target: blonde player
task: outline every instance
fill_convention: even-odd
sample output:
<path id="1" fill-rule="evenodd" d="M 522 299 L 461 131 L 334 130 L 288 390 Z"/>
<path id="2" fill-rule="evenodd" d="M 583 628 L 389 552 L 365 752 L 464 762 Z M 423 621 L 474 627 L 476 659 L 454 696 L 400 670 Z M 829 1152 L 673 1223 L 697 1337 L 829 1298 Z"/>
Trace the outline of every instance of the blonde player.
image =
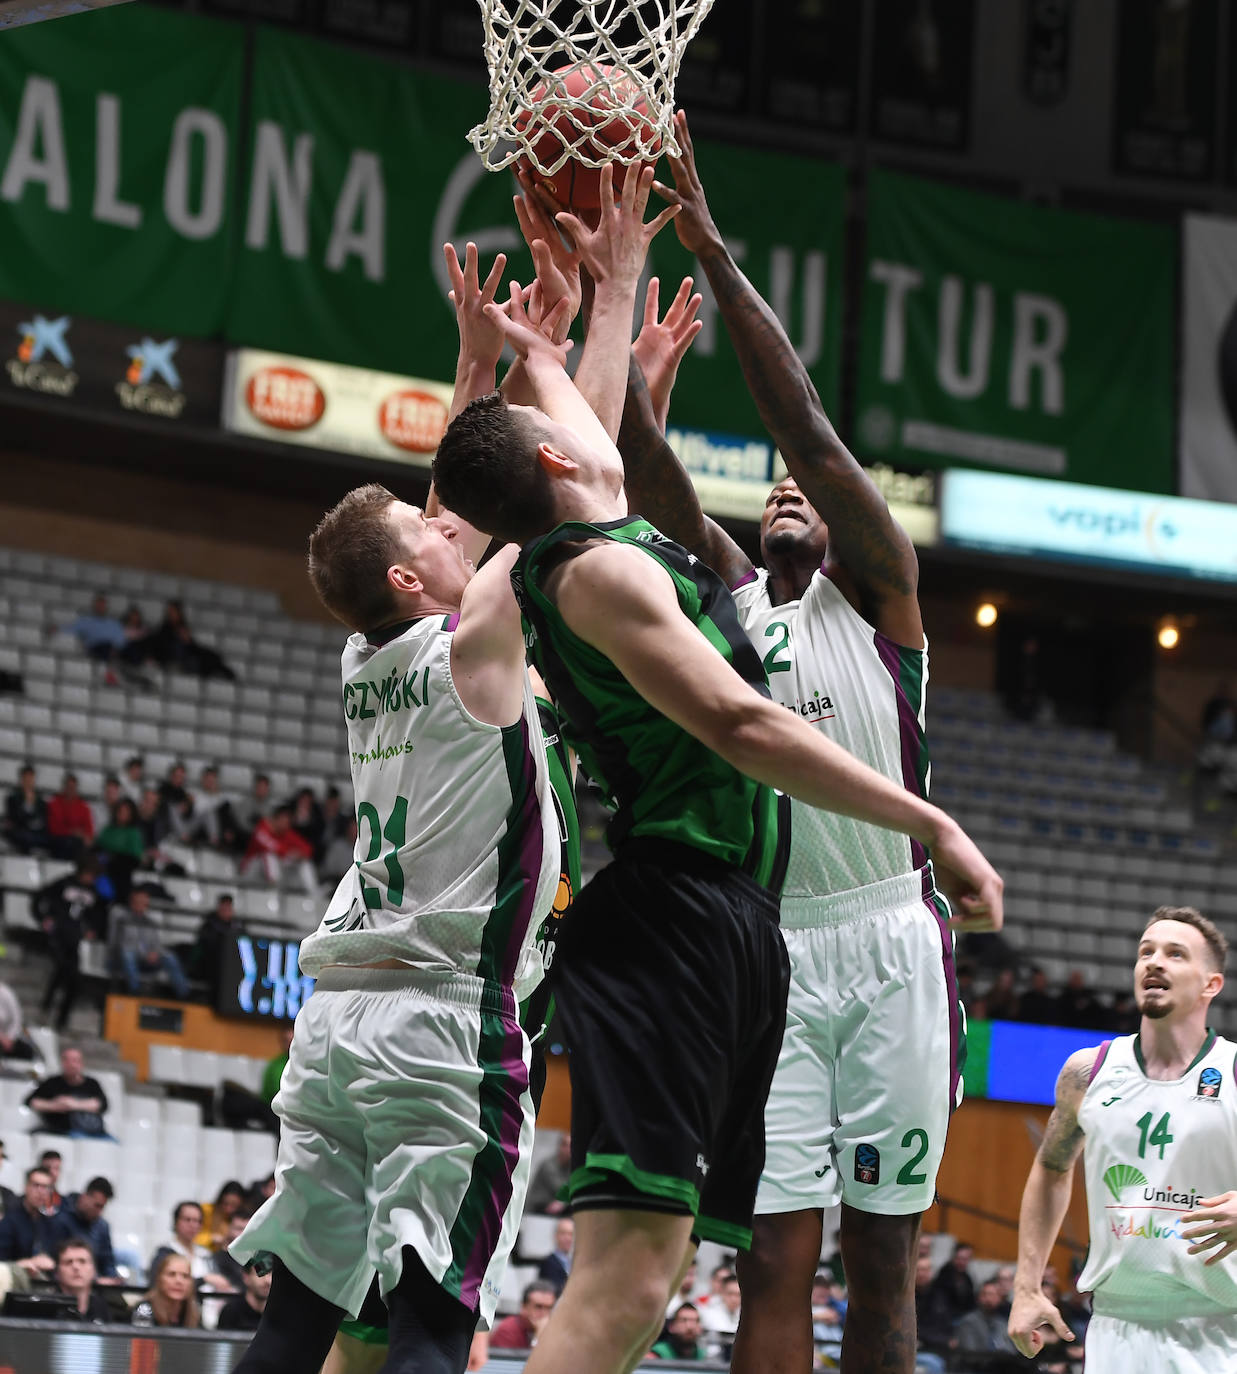
<path id="1" fill-rule="evenodd" d="M 1207 1012 L 1223 985 L 1228 943 L 1214 925 L 1192 908 L 1161 907 L 1151 916 L 1139 944 L 1133 984 L 1142 1019 L 1139 1032 L 1077 1052 L 1067 1060 L 1057 1081 L 1056 1102 L 1023 1194 L 1019 1231 L 1019 1256 L 1008 1332 L 1024 1355 L 1033 1356 L 1042 1346 L 1045 1326 L 1067 1341 L 1073 1335 L 1039 1285 L 1068 1205 L 1075 1161 L 1083 1153 L 1090 1224 L 1090 1254 L 1078 1288 L 1093 1295 L 1093 1315 L 1086 1337 L 1086 1374 L 1234 1374 L 1237 1361 L 1237 1046 L 1207 1029 Z"/>

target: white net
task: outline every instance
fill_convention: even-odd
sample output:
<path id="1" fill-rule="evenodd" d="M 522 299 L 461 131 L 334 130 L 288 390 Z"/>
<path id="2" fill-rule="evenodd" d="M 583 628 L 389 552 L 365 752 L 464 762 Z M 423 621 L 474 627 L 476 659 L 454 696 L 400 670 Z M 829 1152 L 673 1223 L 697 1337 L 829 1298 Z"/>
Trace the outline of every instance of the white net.
<path id="1" fill-rule="evenodd" d="M 673 134 L 674 86 L 685 50 L 711 8 L 714 0 L 479 0 L 483 15 L 491 102 L 488 118 L 468 135 L 489 170 L 498 170 L 523 157 L 545 176 L 556 174 L 569 159 L 595 169 L 607 162 L 631 163 L 656 159 L 660 152 L 680 153 Z"/>

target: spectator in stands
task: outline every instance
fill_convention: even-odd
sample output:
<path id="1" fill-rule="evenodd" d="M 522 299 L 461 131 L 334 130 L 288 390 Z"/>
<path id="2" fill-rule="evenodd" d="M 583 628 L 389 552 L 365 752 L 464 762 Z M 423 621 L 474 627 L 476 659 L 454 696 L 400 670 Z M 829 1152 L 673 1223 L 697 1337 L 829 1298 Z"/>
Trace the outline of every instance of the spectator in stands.
<path id="1" fill-rule="evenodd" d="M 1053 1024 L 1057 1015 L 1058 999 L 1049 991 L 1046 973 L 1042 968 L 1035 966 L 1031 969 L 1029 988 L 1021 995 L 1019 1009 L 1019 1019 L 1033 1024 Z"/>
<path id="2" fill-rule="evenodd" d="M 127 797 L 120 799 L 115 807 L 112 819 L 99 835 L 96 845 L 99 852 L 106 857 L 107 871 L 118 897 L 122 900 L 130 893 L 133 872 L 142 864 L 146 851 L 145 838 L 133 804 Z"/>
<path id="3" fill-rule="evenodd" d="M 24 1019 L 19 1002 L 7 983 L 0 982 L 0 1058 L 29 1060 L 35 1057 L 34 1044 L 24 1035 Z"/>
<path id="4" fill-rule="evenodd" d="M 276 886 L 280 883 L 285 863 L 297 867 L 307 892 L 317 896 L 318 884 L 312 864 L 313 852 L 311 847 L 292 827 L 291 810 L 286 806 L 279 806 L 269 816 L 260 820 L 254 830 L 239 868 L 242 873 L 256 863 L 268 883 Z"/>
<path id="5" fill-rule="evenodd" d="M 979 993 L 975 981 L 975 972 L 973 966 L 967 963 L 959 963 L 956 967 L 957 995 L 968 1016 L 974 1016 Z"/>
<path id="6" fill-rule="evenodd" d="M 557 1292 L 561 1294 L 571 1270 L 572 1256 L 574 1244 L 574 1223 L 570 1217 L 562 1217 L 555 1226 L 554 1237 L 555 1250 L 541 1262 L 538 1273 L 538 1277 L 552 1284 Z"/>
<path id="7" fill-rule="evenodd" d="M 559 1138 L 555 1155 L 542 1162 L 530 1183 L 526 1207 L 527 1211 L 534 1214 L 561 1215 L 567 1210 L 567 1204 L 559 1199 L 559 1194 L 565 1187 L 571 1174 L 571 1146 L 569 1133 L 564 1132 Z"/>
<path id="8" fill-rule="evenodd" d="M 254 1181 L 250 1186 L 246 1204 L 252 1211 L 256 1212 L 264 1202 L 274 1195 L 276 1183 L 275 1176 L 271 1173 L 260 1179 Z"/>
<path id="9" fill-rule="evenodd" d="M 136 807 L 140 804 L 144 793 L 149 785 L 145 778 L 144 759 L 139 754 L 128 758 L 124 767 L 124 775 L 121 781 L 122 789 Z"/>
<path id="10" fill-rule="evenodd" d="M 218 1330 L 256 1331 L 267 1302 L 271 1284 L 271 1273 L 258 1274 L 251 1265 L 243 1270 L 243 1292 L 224 1305 L 218 1320 Z"/>
<path id="11" fill-rule="evenodd" d="M 1016 1266 L 1009 1264 L 1002 1264 L 996 1271 L 993 1277 L 997 1284 L 1000 1298 L 1000 1306 L 998 1310 L 1007 1319 L 1011 1310 L 1012 1294 L 1016 1270 Z"/>
<path id="12" fill-rule="evenodd" d="M 828 1367 L 834 1367 L 840 1362 L 842 1338 L 847 1305 L 845 1291 L 828 1272 L 817 1273 L 813 1282 L 812 1297 L 813 1342 L 818 1359 Z"/>
<path id="13" fill-rule="evenodd" d="M 685 1302 L 691 1302 L 695 1292 L 698 1276 L 698 1266 L 696 1261 L 693 1257 L 684 1273 L 678 1288 L 671 1296 L 665 1314 L 667 1319 Z"/>
<path id="14" fill-rule="evenodd" d="M 65 1029 L 80 988 L 79 948 L 83 939 L 97 939 L 106 921 L 106 912 L 98 892 L 99 866 L 95 856 L 87 854 L 79 861 L 73 874 L 53 882 L 37 892 L 33 898 L 32 911 L 46 935 L 52 965 L 41 1003 L 43 1014 L 50 1015 L 56 996 L 61 998 L 55 1026 L 61 1031 Z"/>
<path id="15" fill-rule="evenodd" d="M 163 1327 L 196 1328 L 200 1326 L 200 1313 L 194 1290 L 189 1261 L 181 1255 L 169 1253 L 164 1255 L 154 1267 L 149 1288 L 132 1313 L 132 1325 L 142 1327 L 158 1326 Z"/>
<path id="16" fill-rule="evenodd" d="M 173 1213 L 173 1232 L 170 1240 L 156 1249 L 148 1267 L 152 1277 L 163 1260 L 172 1255 L 182 1258 L 188 1266 L 192 1278 L 220 1291 L 230 1291 L 231 1285 L 214 1264 L 212 1252 L 197 1240 L 203 1224 L 203 1208 L 195 1201 L 186 1201 L 178 1204 Z"/>
<path id="17" fill-rule="evenodd" d="M 104 781 L 101 799 L 91 804 L 91 808 L 96 836 L 101 836 L 103 831 L 113 822 L 117 805 L 125 795 L 121 786 L 119 778 L 113 774 L 109 774 Z"/>
<path id="18" fill-rule="evenodd" d="M 941 1300 L 943 1312 L 953 1325 L 976 1306 L 975 1286 L 969 1272 L 969 1267 L 974 1255 L 973 1247 L 966 1241 L 957 1241 L 950 1259 L 934 1277 L 933 1286 Z"/>
<path id="19" fill-rule="evenodd" d="M 977 1353 L 981 1352 L 1018 1354 L 1008 1333 L 1005 1319 L 1000 1312 L 1001 1300 L 1000 1287 L 994 1278 L 980 1284 L 977 1295 L 977 1306 L 959 1320 L 954 1332 L 956 1348 L 962 1353 Z"/>
<path id="20" fill-rule="evenodd" d="M 171 826 L 161 802 L 158 790 L 152 787 L 146 787 L 142 792 L 137 807 L 137 823 L 142 832 L 144 851 L 148 861 L 155 855 L 171 831 Z"/>
<path id="21" fill-rule="evenodd" d="M 325 850 L 325 824 L 321 808 L 311 788 L 303 787 L 297 791 L 290 804 L 292 829 L 303 839 L 310 848 L 315 862 L 320 862 Z"/>
<path id="22" fill-rule="evenodd" d="M 37 850 L 46 850 L 49 845 L 47 802 L 37 790 L 35 768 L 27 762 L 19 770 L 17 787 L 11 791 L 6 799 L 4 822 L 4 836 L 18 853 L 29 854 Z"/>
<path id="23" fill-rule="evenodd" d="M 80 1320 L 88 1323 L 101 1324 L 123 1321 L 121 1315 L 114 1315 L 104 1295 L 96 1289 L 97 1266 L 90 1246 L 78 1239 L 68 1238 L 59 1242 L 55 1255 L 55 1286 L 58 1291 L 74 1299 Z"/>
<path id="24" fill-rule="evenodd" d="M 339 789 L 332 785 L 327 788 L 322 804 L 322 813 L 324 829 L 324 838 L 327 845 L 346 834 L 350 817 L 344 813 Z"/>
<path id="25" fill-rule="evenodd" d="M 294 1034 L 294 1024 L 281 1027 L 282 1050 L 268 1061 L 264 1069 L 261 1086 L 261 1095 L 268 1105 L 272 1104 L 274 1097 L 278 1092 L 283 1074 L 287 1066 Z"/>
<path id="26" fill-rule="evenodd" d="M 206 678 L 221 678 L 234 681 L 236 676 L 217 651 L 194 639 L 179 601 L 170 599 L 165 605 L 163 621 L 152 632 L 128 642 L 121 657 L 137 666 L 152 662 L 166 669 L 175 668 L 186 673 Z"/>
<path id="27" fill-rule="evenodd" d="M 1123 989 L 1115 994 L 1108 1018 L 1108 1029 L 1118 1034 L 1132 1034 L 1138 1032 L 1141 1022 L 1141 1015 L 1138 1010 L 1131 992 Z"/>
<path id="28" fill-rule="evenodd" d="M 528 1284 L 523 1293 L 521 1307 L 518 1313 L 508 1316 L 497 1322 L 490 1334 L 490 1349 L 532 1350 L 556 1304 L 558 1295 L 553 1285 L 539 1278 Z"/>
<path id="29" fill-rule="evenodd" d="M 60 1210 L 64 1201 L 58 1187 L 62 1171 L 63 1158 L 59 1150 L 46 1149 L 41 1154 L 37 1163 L 38 1167 L 46 1171 L 51 1181 L 51 1185 L 46 1204 L 43 1208 L 45 1217 L 53 1218 Z"/>
<path id="30" fill-rule="evenodd" d="M 0 1261 L 17 1264 L 31 1274 L 47 1274 L 56 1263 L 50 1251 L 50 1219 L 43 1213 L 52 1187 L 50 1178 L 45 1170 L 36 1166 L 26 1172 L 22 1199 L 19 1205 L 7 1211 L 0 1221 Z"/>
<path id="31" fill-rule="evenodd" d="M 699 1312 L 699 1323 L 705 1339 L 706 1353 L 712 1358 L 729 1362 L 740 1318 L 741 1304 L 741 1291 L 738 1278 L 733 1275 L 722 1283 L 717 1302 L 711 1302 Z"/>
<path id="32" fill-rule="evenodd" d="M 114 1194 L 112 1186 L 106 1177 L 98 1176 L 91 1179 L 81 1193 L 70 1194 L 52 1221 L 50 1235 L 52 1246 L 57 1250 L 66 1240 L 84 1243 L 91 1252 L 100 1280 L 119 1280 L 109 1224 L 102 1214 Z"/>
<path id="33" fill-rule="evenodd" d="M 0 1220 L 5 1215 L 20 1205 L 18 1197 L 12 1190 L 0 1182 Z M 0 1168 L 4 1167 L 6 1156 L 5 1143 L 0 1139 Z"/>
<path id="34" fill-rule="evenodd" d="M 74 621 L 62 628 L 63 632 L 77 638 L 86 655 L 97 662 L 110 666 L 114 657 L 127 642 L 124 628 L 120 620 L 110 612 L 106 595 L 99 593 L 93 598 L 90 611 L 77 617 Z"/>
<path id="35" fill-rule="evenodd" d="M 204 844 L 216 849 L 231 850 L 236 844 L 238 827 L 228 797 L 220 788 L 218 768 L 211 764 L 202 769 L 199 779 L 199 790 L 193 795 L 189 838 L 193 844 Z"/>
<path id="36" fill-rule="evenodd" d="M 76 775 L 68 771 L 63 777 L 61 790 L 48 802 L 47 821 L 50 853 L 55 857 L 75 861 L 83 855 L 94 841 L 94 823 L 90 807 L 80 795 Z"/>
<path id="37" fill-rule="evenodd" d="M 244 1278 L 245 1268 L 232 1257 L 228 1249 L 231 1243 L 239 1238 L 253 1213 L 246 1202 L 230 1217 L 227 1230 L 219 1247 L 212 1256 L 211 1272 L 224 1281 L 233 1292 L 240 1293 L 245 1291 Z"/>
<path id="38" fill-rule="evenodd" d="M 699 1361 L 708 1358 L 705 1349 L 700 1340 L 701 1326 L 701 1316 L 696 1306 L 690 1303 L 683 1303 L 667 1323 L 661 1338 L 653 1346 L 649 1354 L 654 1358 L 682 1361 Z"/>
<path id="39" fill-rule="evenodd" d="M 127 906 L 114 908 L 111 919 L 110 956 L 113 971 L 122 976 L 130 995 L 139 995 L 141 976 L 161 972 L 170 984 L 177 999 L 183 1001 L 188 998 L 188 989 L 181 963 L 171 951 L 163 949 L 158 928 L 149 913 L 150 893 L 145 887 L 134 887 L 130 894 Z"/>
<path id="40" fill-rule="evenodd" d="M 203 1227 L 197 1239 L 214 1253 L 226 1242 L 232 1219 L 246 1204 L 246 1189 L 239 1180 L 232 1179 L 225 1182 L 221 1187 L 214 1202 L 203 1209 L 204 1216 Z"/>
<path id="41" fill-rule="evenodd" d="M 66 1048 L 61 1051 L 61 1073 L 46 1079 L 35 1087 L 25 1100 L 27 1106 L 40 1114 L 43 1131 L 77 1138 L 111 1138 L 106 1131 L 103 1118 L 108 1109 L 107 1097 L 99 1081 L 84 1074 L 83 1056 L 78 1048 Z"/>
<path id="42" fill-rule="evenodd" d="M 919 1349 L 918 1361 L 929 1374 L 945 1374 L 945 1361 L 952 1339 L 953 1320 L 945 1301 L 934 1283 L 933 1267 L 930 1255 L 919 1254 L 915 1277 L 915 1299 Z"/>
<path id="43" fill-rule="evenodd" d="M 187 770 L 183 761 L 177 760 L 169 767 L 167 776 L 159 785 L 160 806 L 167 831 L 178 839 L 187 839 L 189 831 L 189 818 L 192 812 L 193 801 L 187 786 Z"/>
<path id="44" fill-rule="evenodd" d="M 1204 705 L 1200 722 L 1202 739 L 1198 758 L 1199 766 L 1206 771 L 1217 771 L 1227 763 L 1230 752 L 1237 743 L 1237 701 L 1234 697 L 1231 683 L 1221 680 L 1212 696 Z"/>
<path id="45" fill-rule="evenodd" d="M 734 1261 L 733 1257 L 719 1264 L 711 1271 L 708 1290 L 693 1304 L 702 1312 L 712 1305 L 718 1307 L 721 1303 L 721 1293 L 724 1286 L 735 1274 Z"/>
<path id="46" fill-rule="evenodd" d="M 1020 999 L 1015 987 L 1015 976 L 1013 968 L 1006 968 L 1001 970 L 996 979 L 985 995 L 984 1002 L 988 1018 L 1000 1020 L 1014 1021 L 1019 1019 Z"/>
<path id="47" fill-rule="evenodd" d="M 1083 971 L 1076 969 L 1069 973 L 1065 989 L 1058 1000 L 1056 1024 L 1070 1028 L 1099 1030 L 1105 1028 L 1106 1010 L 1087 986 Z"/>
<path id="48" fill-rule="evenodd" d="M 266 775 L 260 773 L 255 776 L 249 797 L 239 804 L 237 815 L 241 830 L 237 846 L 238 852 L 243 853 L 248 846 L 250 836 L 260 822 L 269 815 L 272 807 L 270 778 Z"/>
<path id="49" fill-rule="evenodd" d="M 355 817 L 348 817 L 344 822 L 344 828 L 329 841 L 318 867 L 319 877 L 333 886 L 351 867 L 355 859 L 355 851 L 358 829 Z"/>
<path id="50" fill-rule="evenodd" d="M 221 893 L 217 898 L 215 910 L 205 915 L 199 927 L 194 945 L 193 966 L 196 976 L 211 985 L 212 998 L 217 989 L 223 950 L 235 935 L 245 931 L 244 923 L 235 916 L 235 897 L 230 893 Z"/>

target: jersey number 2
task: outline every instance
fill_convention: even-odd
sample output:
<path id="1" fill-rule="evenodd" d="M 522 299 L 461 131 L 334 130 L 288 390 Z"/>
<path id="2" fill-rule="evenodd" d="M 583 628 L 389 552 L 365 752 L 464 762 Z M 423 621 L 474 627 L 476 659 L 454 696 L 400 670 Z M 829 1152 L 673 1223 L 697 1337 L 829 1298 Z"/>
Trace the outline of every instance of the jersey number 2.
<path id="1" fill-rule="evenodd" d="M 763 666 L 768 676 L 778 672 L 788 672 L 791 666 L 790 661 L 789 642 L 790 634 L 788 625 L 782 622 L 774 622 L 767 626 L 764 633 L 766 638 L 777 636 L 777 641 L 764 657 Z M 779 656 L 785 654 L 784 662 Z"/>
<path id="2" fill-rule="evenodd" d="M 365 802 L 357 806 L 358 823 L 368 822 L 370 829 L 370 843 L 366 858 L 367 863 L 377 860 L 381 853 L 383 839 L 387 840 L 393 847 L 384 860 L 388 875 L 387 898 L 389 905 L 398 907 L 402 904 L 405 882 L 398 855 L 406 839 L 408 798 L 397 796 L 386 824 L 382 825 L 378 812 L 371 803 Z M 361 885 L 366 907 L 371 909 L 383 906 L 383 897 L 378 888 L 368 885 L 362 876 Z"/>

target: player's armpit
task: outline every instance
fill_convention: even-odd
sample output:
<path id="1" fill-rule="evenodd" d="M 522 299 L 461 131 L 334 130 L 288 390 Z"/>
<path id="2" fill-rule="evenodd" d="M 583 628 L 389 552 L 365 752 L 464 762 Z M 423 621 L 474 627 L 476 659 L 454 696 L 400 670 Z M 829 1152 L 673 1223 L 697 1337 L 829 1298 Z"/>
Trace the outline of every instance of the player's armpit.
<path id="1" fill-rule="evenodd" d="M 521 618 L 510 583 L 510 573 L 520 549 L 514 544 L 502 547 L 474 577 L 463 594 L 458 626 L 453 636 L 450 654 L 451 675 L 465 709 L 478 720 L 490 725 L 507 726 L 518 721 L 523 711 L 524 665 L 524 642 Z"/>
<path id="2" fill-rule="evenodd" d="M 1057 1079 L 1055 1104 L 1037 1154 L 1037 1161 L 1045 1168 L 1058 1174 L 1071 1171 L 1084 1146 L 1084 1134 L 1078 1123 L 1077 1114 L 1088 1086 L 1099 1050 L 1093 1047 L 1075 1052 L 1064 1064 Z"/>

